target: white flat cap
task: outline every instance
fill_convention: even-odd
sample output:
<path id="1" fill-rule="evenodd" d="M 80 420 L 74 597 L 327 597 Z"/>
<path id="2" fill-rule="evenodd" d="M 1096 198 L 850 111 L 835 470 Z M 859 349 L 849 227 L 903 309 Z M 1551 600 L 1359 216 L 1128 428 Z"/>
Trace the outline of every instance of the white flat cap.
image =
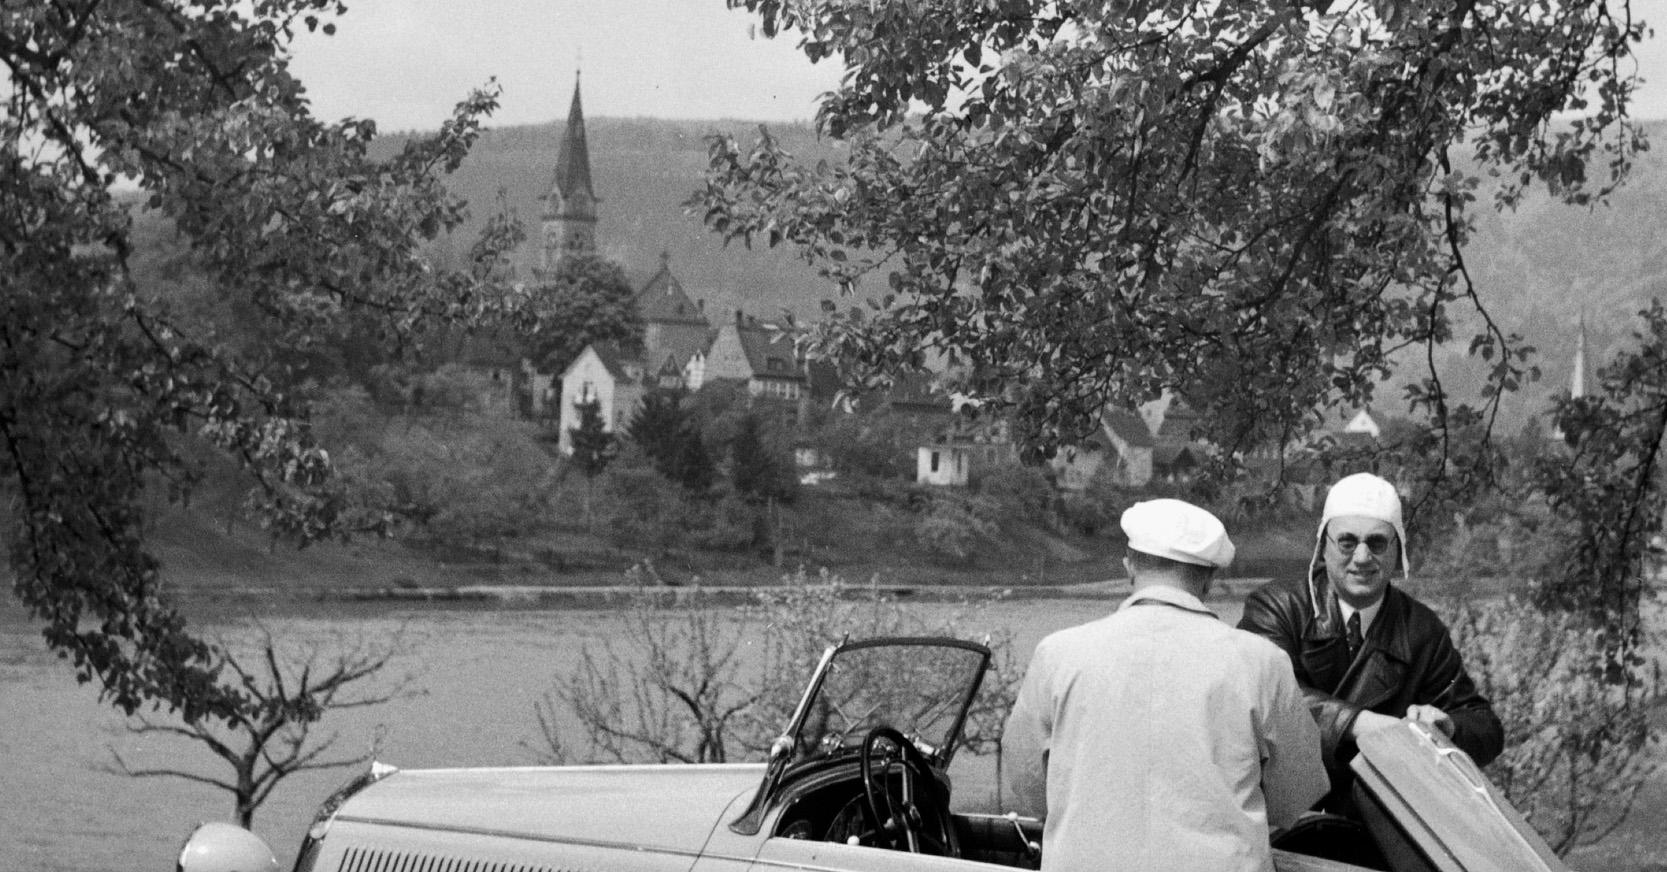
<path id="1" fill-rule="evenodd" d="M 1122 514 L 1120 524 L 1128 539 L 1128 547 L 1132 550 L 1185 563 L 1221 569 L 1231 564 L 1236 550 L 1222 523 L 1210 512 L 1184 501 L 1173 499 L 1155 499 L 1134 504 Z"/>

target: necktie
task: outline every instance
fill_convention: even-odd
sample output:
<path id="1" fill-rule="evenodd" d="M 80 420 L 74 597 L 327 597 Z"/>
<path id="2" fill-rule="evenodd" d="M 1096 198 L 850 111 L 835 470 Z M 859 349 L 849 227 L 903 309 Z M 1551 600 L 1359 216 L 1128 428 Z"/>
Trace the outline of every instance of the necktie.
<path id="1" fill-rule="evenodd" d="M 1363 636 L 1361 630 L 1360 614 L 1356 612 L 1349 617 L 1346 626 L 1346 642 L 1351 660 L 1357 655 L 1363 643 Z"/>

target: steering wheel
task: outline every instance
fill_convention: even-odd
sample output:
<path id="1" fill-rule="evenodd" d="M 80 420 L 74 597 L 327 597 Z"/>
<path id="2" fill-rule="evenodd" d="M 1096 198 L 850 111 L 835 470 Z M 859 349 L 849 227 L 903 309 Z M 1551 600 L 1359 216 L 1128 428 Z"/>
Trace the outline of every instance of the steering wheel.
<path id="1" fill-rule="evenodd" d="M 944 856 L 959 856 L 952 829 L 946 822 L 939 785 L 926 759 L 910 740 L 890 726 L 878 726 L 867 732 L 861 747 L 860 768 L 867 805 L 876 827 L 876 840 L 883 847 Z M 893 752 L 879 748 L 882 743 L 896 749 L 895 761 L 900 768 L 895 790 L 890 775 L 894 761 Z"/>

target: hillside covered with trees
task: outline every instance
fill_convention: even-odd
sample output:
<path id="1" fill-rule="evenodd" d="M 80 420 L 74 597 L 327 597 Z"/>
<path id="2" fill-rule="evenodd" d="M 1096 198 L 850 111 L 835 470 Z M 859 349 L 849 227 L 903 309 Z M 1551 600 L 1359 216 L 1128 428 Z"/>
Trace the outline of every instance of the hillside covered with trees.
<path id="1" fill-rule="evenodd" d="M 413 413 L 361 389 L 330 392 L 315 408 L 320 428 L 347 469 L 396 492 L 391 502 L 405 508 L 404 544 L 355 547 L 400 551 L 400 560 L 377 556 L 384 571 L 340 583 L 358 587 L 441 583 L 431 562 L 469 581 L 513 582 L 546 572 L 558 583 L 604 583 L 640 559 L 659 560 L 668 579 L 719 574 L 768 578 L 781 563 L 835 566 L 853 576 L 876 570 L 904 582 L 979 578 L 1077 582 L 1102 577 L 1101 560 L 1113 551 L 1115 511 L 1135 495 L 1103 493 L 1061 502 L 1039 471 L 1017 466 L 975 482 L 969 494 L 943 494 L 909 484 L 908 450 L 933 434 L 889 432 L 891 458 L 848 458 L 846 482 L 824 488 L 799 488 L 770 515 L 732 495 L 712 504 L 667 505 L 640 451 L 592 481 L 560 468 L 546 432 L 530 425 L 475 416 L 443 372 L 426 381 L 431 408 Z M 1658 154 L 1645 154 L 1628 184 L 1605 205 L 1583 210 L 1531 195 L 1514 211 L 1477 210 L 1478 232 L 1466 255 L 1478 284 L 1491 289 L 1492 316 L 1537 348 L 1545 376 L 1506 404 L 1501 432 L 1512 433 L 1566 386 L 1580 320 L 1584 316 L 1591 367 L 1625 342 L 1643 301 L 1667 291 L 1667 170 Z M 713 312 L 740 309 L 763 315 L 785 310 L 807 319 L 837 290 L 789 250 L 726 246 L 683 205 L 707 167 L 706 135 L 719 130 L 750 131 L 751 123 L 587 118 L 600 207 L 597 240 L 603 256 L 626 266 L 629 281 L 640 286 L 666 251 L 683 286 Z M 535 227 L 561 131 L 560 121 L 546 125 L 487 130 L 451 181 L 453 190 L 470 202 L 470 219 L 429 246 L 434 259 L 453 264 L 498 208 L 499 191 L 524 224 Z M 178 567 L 256 565 L 235 555 L 264 550 L 255 531 L 227 523 L 225 543 L 206 540 L 193 517 L 204 505 L 220 516 L 238 511 L 241 490 L 218 491 L 211 489 L 159 527 Z M 1245 572 L 1274 571 L 1285 554 L 1302 552 L 1294 517 L 1263 522 Z M 203 293 L 162 232 L 143 237 L 147 273 L 181 293 Z M 1458 392 L 1481 384 L 1475 363 L 1457 346 L 1442 349 L 1442 365 Z M 788 150 L 811 157 L 834 150 L 803 126 L 771 130 Z M 717 481 L 724 480 L 733 425 L 720 424 L 710 452 Z M 352 346 L 343 346 L 325 371 L 367 369 Z M 529 274 L 537 247 L 525 242 L 511 256 L 519 275 Z M 1383 391 L 1379 418 L 1405 413 L 1397 392 Z M 319 578 L 354 575 L 350 558 L 338 569 L 313 567 Z M 846 449 L 858 443 L 836 429 L 824 440 Z M 789 452 L 792 434 L 775 434 L 777 456 Z M 214 316 L 236 334 L 235 312 Z M 271 581 L 255 571 L 243 583 L 257 587 Z M 864 559 L 841 553 L 860 540 Z"/>
<path id="2" fill-rule="evenodd" d="M 717 131 L 755 133 L 756 122 L 734 121 L 700 122 L 650 119 L 586 118 L 595 191 L 600 200 L 596 236 L 598 254 L 622 265 L 638 287 L 659 267 L 661 253 L 669 254 L 672 270 L 692 297 L 703 300 L 712 314 L 741 309 L 763 318 L 785 309 L 802 318 L 816 314 L 820 301 L 837 295 L 837 288 L 787 250 L 728 245 L 706 229 L 685 204 L 701 181 L 708 162 L 706 136 Z M 438 259 L 463 256 L 486 218 L 498 211 L 498 193 L 505 193 L 508 206 L 530 230 L 536 230 L 542 205 L 539 199 L 549 188 L 565 121 L 559 118 L 548 124 L 488 129 L 450 182 L 451 189 L 471 203 L 471 220 L 434 245 Z M 835 153 L 837 146 L 819 142 L 807 126 L 785 125 L 769 127 L 792 151 L 811 159 Z M 537 258 L 537 245 L 528 241 L 517 250 L 518 275 L 526 278 Z M 391 149 L 400 137 L 388 137 L 382 147 Z"/>
<path id="3" fill-rule="evenodd" d="M 1542 192 L 1531 192 L 1515 210 L 1474 209 L 1475 235 L 1466 250 L 1468 265 L 1498 324 L 1536 348 L 1544 378 L 1506 405 L 1506 422 L 1513 428 L 1540 410 L 1551 393 L 1567 388 L 1580 318 L 1586 319 L 1588 352 L 1596 360 L 1628 342 L 1636 314 L 1651 297 L 1667 294 L 1667 156 L 1658 150 L 1640 156 L 1627 183 L 1604 203 L 1587 208 L 1564 205 Z M 838 297 L 838 287 L 797 257 L 791 249 L 725 245 L 685 203 L 702 182 L 708 163 L 708 135 L 723 132 L 746 141 L 757 135 L 758 123 L 736 120 L 699 122 L 640 118 L 586 118 L 598 197 L 598 252 L 623 266 L 638 286 L 658 268 L 660 253 L 669 253 L 673 270 L 690 294 L 718 313 L 741 309 L 764 318 L 785 310 L 802 319 L 816 318 L 821 301 Z M 548 187 L 565 120 L 553 119 L 549 124 L 488 129 L 451 181 L 453 189 L 471 203 L 471 221 L 434 245 L 438 258 L 460 256 L 496 206 L 499 190 L 523 223 L 535 228 L 541 205 L 538 198 Z M 772 125 L 767 128 L 785 150 L 811 162 L 838 155 L 844 144 L 819 140 L 807 125 Z M 1480 369 L 1459 344 L 1441 350 L 1443 370 L 1461 392 L 1480 386 Z M 1377 407 L 1390 415 L 1405 412 L 1398 391 L 1387 391 Z M 537 256 L 530 242 L 517 251 L 523 274 Z M 1648 126 L 1653 139 L 1667 138 L 1667 122 Z M 1494 192 L 1481 190 L 1477 202 L 1487 206 Z"/>

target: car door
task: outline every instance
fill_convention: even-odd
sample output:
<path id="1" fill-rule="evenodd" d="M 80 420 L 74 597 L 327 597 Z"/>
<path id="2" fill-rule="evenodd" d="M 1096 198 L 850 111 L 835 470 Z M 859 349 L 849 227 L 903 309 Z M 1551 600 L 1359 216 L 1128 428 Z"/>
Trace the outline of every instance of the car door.
<path id="1" fill-rule="evenodd" d="M 1566 866 L 1468 756 L 1440 732 L 1415 722 L 1407 722 L 1363 736 L 1358 743 L 1361 752 L 1351 764 L 1358 777 L 1354 795 L 1364 819 L 1394 872 L 1570 872 Z"/>

